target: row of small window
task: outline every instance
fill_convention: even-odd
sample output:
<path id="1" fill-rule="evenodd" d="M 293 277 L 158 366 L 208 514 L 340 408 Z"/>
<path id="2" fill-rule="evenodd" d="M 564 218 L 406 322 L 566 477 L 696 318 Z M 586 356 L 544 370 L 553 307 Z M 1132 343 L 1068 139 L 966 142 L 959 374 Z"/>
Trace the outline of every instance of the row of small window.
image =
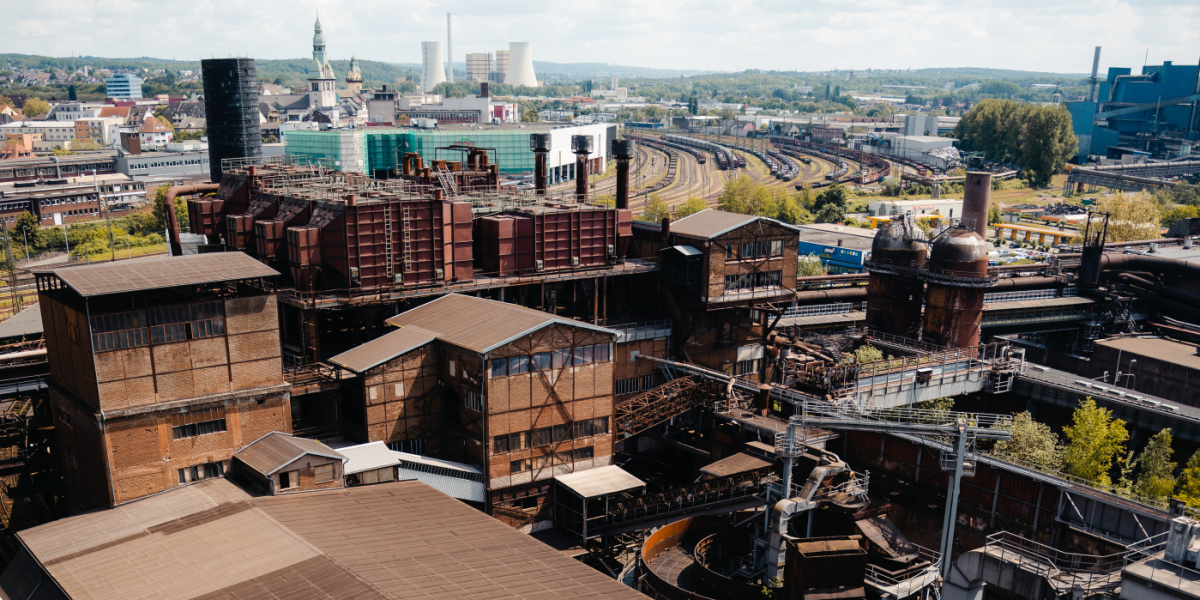
<path id="1" fill-rule="evenodd" d="M 759 288 L 780 287 L 782 280 L 782 271 L 777 270 L 775 271 L 748 273 L 725 276 L 725 291 L 731 291 L 746 290 Z"/>
<path id="2" fill-rule="evenodd" d="M 98 196 L 89 195 L 85 196 L 73 197 L 69 199 L 40 200 L 40 206 L 49 206 L 71 204 L 97 201 Z"/>
<path id="3" fill-rule="evenodd" d="M 150 343 L 161 344 L 223 335 L 225 331 L 225 322 L 223 314 L 223 303 L 216 301 L 187 305 L 157 308 L 146 311 L 132 311 L 91 317 L 90 322 L 94 348 L 96 352 L 146 346 Z"/>
<path id="4" fill-rule="evenodd" d="M 646 375 L 644 376 L 617 380 L 615 384 L 615 394 L 618 395 L 630 394 L 651 389 L 653 386 L 653 375 Z"/>
<path id="5" fill-rule="evenodd" d="M 497 454 L 526 449 L 546 446 L 575 439 L 607 434 L 609 430 L 608 417 L 599 417 L 575 422 L 497 436 L 493 437 L 493 453 Z"/>
<path id="6" fill-rule="evenodd" d="M 741 260 L 758 259 L 770 257 L 779 257 L 783 255 L 783 240 L 769 240 L 767 241 L 757 241 L 732 244 L 726 247 L 726 260 Z"/>
<path id="7" fill-rule="evenodd" d="M 205 479 L 224 477 L 224 464 L 219 462 L 196 465 L 178 469 L 178 479 L 180 485 Z"/>
<path id="8" fill-rule="evenodd" d="M 172 433 L 175 440 L 227 431 L 224 407 L 210 408 L 172 416 Z"/>
<path id="9" fill-rule="evenodd" d="M 557 350 L 529 355 L 489 359 L 489 372 L 491 377 L 497 377 L 543 371 L 560 368 L 566 366 L 579 366 L 599 362 L 606 362 L 610 360 L 611 354 L 611 344 L 604 343 L 577 347 L 572 350 Z"/>
<path id="10" fill-rule="evenodd" d="M 73 210 L 65 211 L 65 216 L 92 215 L 98 214 L 99 210 L 98 208 L 91 208 L 89 209 L 77 209 Z"/>
<path id="11" fill-rule="evenodd" d="M 294 489 L 300 486 L 300 479 L 298 471 L 294 471 L 279 472 L 279 489 L 283 490 Z M 334 479 L 335 472 L 333 463 L 314 467 L 314 482 L 318 484 L 328 482 Z"/>
<path id="12" fill-rule="evenodd" d="M 733 374 L 738 376 L 750 374 L 755 374 L 760 372 L 762 363 L 762 359 L 748 359 L 733 363 Z"/>
<path id="13" fill-rule="evenodd" d="M 538 470 L 558 465 L 568 465 L 576 461 L 593 459 L 594 455 L 594 447 L 585 447 L 576 449 L 536 456 L 529 459 L 523 459 L 510 461 L 510 473 L 518 473 L 533 470 Z"/>

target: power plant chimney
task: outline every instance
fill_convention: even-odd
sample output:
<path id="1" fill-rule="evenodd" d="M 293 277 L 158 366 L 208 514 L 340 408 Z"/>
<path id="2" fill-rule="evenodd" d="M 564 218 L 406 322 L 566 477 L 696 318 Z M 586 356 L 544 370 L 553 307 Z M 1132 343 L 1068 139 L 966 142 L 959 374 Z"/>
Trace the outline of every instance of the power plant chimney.
<path id="1" fill-rule="evenodd" d="M 992 174 L 985 172 L 968 172 L 965 177 L 964 188 L 964 201 L 962 219 L 974 219 L 973 230 L 986 240 L 986 235 L 992 178 Z"/>
<path id="2" fill-rule="evenodd" d="M 585 135 L 572 135 L 572 150 L 576 155 L 575 175 L 576 185 L 576 193 L 577 201 L 581 203 L 586 203 L 588 198 L 588 158 L 592 150 L 593 142 L 591 136 Z"/>
<path id="3" fill-rule="evenodd" d="M 451 31 L 451 13 L 447 12 L 447 68 L 446 70 L 447 82 L 454 83 L 453 62 L 452 40 Z"/>
<path id="4" fill-rule="evenodd" d="M 633 155 L 632 141 L 627 139 L 613 139 L 611 146 L 611 152 L 617 163 L 616 184 L 616 191 L 615 208 L 620 209 L 628 209 L 628 197 L 630 166 L 630 160 Z"/>
<path id="5" fill-rule="evenodd" d="M 551 142 L 551 136 L 547 133 L 530 134 L 530 149 L 535 153 L 535 168 L 534 172 L 535 186 L 535 193 L 539 196 L 545 196 L 546 192 L 547 174 L 547 155 L 550 150 Z"/>
<path id="6" fill-rule="evenodd" d="M 1097 98 L 1098 80 L 1098 73 L 1101 50 L 1101 46 L 1096 46 L 1095 49 L 1093 65 L 1090 80 L 1089 78 L 1090 86 L 1088 100 L 1090 102 L 1095 102 Z"/>

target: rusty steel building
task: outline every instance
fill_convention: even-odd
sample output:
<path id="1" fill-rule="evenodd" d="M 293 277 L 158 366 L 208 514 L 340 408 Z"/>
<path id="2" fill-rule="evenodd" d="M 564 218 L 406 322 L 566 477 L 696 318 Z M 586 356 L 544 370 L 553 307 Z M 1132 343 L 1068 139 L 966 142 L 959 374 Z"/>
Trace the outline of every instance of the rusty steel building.
<path id="1" fill-rule="evenodd" d="M 36 276 L 50 369 L 50 393 L 60 463 L 70 505 L 75 510 L 116 505 L 200 479 L 222 476 L 237 449 L 271 431 L 290 431 L 289 386 L 282 376 L 274 271 L 240 252 L 96 264 L 36 272 Z"/>
<path id="2" fill-rule="evenodd" d="M 384 441 L 394 449 L 477 465 L 485 469 L 488 511 L 510 525 L 527 529 L 542 527 L 552 519 L 549 492 L 551 479 L 558 475 L 610 464 L 613 447 L 614 342 L 619 332 L 502 302 L 451 293 L 387 320 L 399 329 L 329 360 L 351 374 L 338 416 L 345 437 L 359 441 Z"/>

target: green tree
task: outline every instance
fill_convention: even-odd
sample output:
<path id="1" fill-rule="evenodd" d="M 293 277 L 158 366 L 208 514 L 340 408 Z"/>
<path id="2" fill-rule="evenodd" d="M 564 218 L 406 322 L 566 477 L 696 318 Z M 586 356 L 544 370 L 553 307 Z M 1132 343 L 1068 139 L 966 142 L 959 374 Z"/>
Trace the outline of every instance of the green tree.
<path id="1" fill-rule="evenodd" d="M 1024 171 L 1023 176 L 1036 185 L 1045 185 L 1053 174 L 1060 172 L 1067 162 L 1078 151 L 1078 140 L 1073 132 L 1070 115 L 1062 105 L 1044 106 L 992 98 L 980 101 L 971 110 L 964 114 L 955 129 L 954 136 L 959 139 L 960 148 L 970 151 L 982 151 L 988 159 L 1014 163 Z"/>
<path id="2" fill-rule="evenodd" d="M 1134 240 L 1155 239 L 1161 237 L 1159 220 L 1161 213 L 1158 203 L 1146 192 L 1118 192 L 1111 195 L 1100 197 L 1094 206 L 1099 211 L 1109 214 L 1106 239 L 1111 242 L 1121 242 Z M 1094 226 L 1102 225 L 1104 217 L 1094 216 Z"/>
<path id="3" fill-rule="evenodd" d="M 26 100 L 23 109 L 23 114 L 28 117 L 33 118 L 39 118 L 48 114 L 51 109 L 49 103 L 37 97 L 31 97 Z"/>
<path id="4" fill-rule="evenodd" d="M 992 204 L 989 206 L 988 217 L 988 225 L 993 225 L 1002 222 L 1002 214 L 1000 206 L 997 204 Z"/>
<path id="5" fill-rule="evenodd" d="M 853 363 L 860 364 L 882 361 L 884 356 L 881 350 L 869 344 L 865 344 L 853 350 Z M 848 356 L 842 361 L 848 364 L 852 361 Z"/>
<path id="6" fill-rule="evenodd" d="M 38 238 L 38 232 L 41 228 L 40 220 L 35 215 L 28 211 L 24 211 L 16 218 L 16 226 L 14 229 L 14 240 L 20 241 L 24 245 L 26 240 L 35 245 Z"/>
<path id="7" fill-rule="evenodd" d="M 826 270 L 824 265 L 821 261 L 819 257 L 813 254 L 810 254 L 799 257 L 798 263 L 798 277 L 816 277 L 826 275 Z"/>
<path id="8" fill-rule="evenodd" d="M 1165 502 L 1176 486 L 1175 471 L 1178 465 L 1171 460 L 1173 454 L 1170 428 L 1165 428 L 1153 436 L 1135 460 L 1131 461 L 1135 474 L 1134 492 L 1140 496 Z"/>
<path id="9" fill-rule="evenodd" d="M 808 224 L 814 222 L 814 215 L 802 205 L 800 198 L 800 194 L 794 193 L 786 193 L 779 203 L 778 210 L 778 219 L 786 223 L 793 224 Z"/>
<path id="10" fill-rule="evenodd" d="M 531 107 L 524 112 L 521 117 L 521 122 L 539 122 L 540 118 L 536 109 Z"/>
<path id="11" fill-rule="evenodd" d="M 661 222 L 663 218 L 670 216 L 670 209 L 667 203 L 663 200 L 659 194 L 655 193 L 650 195 L 646 202 L 646 206 L 642 215 L 643 220 L 653 222 Z"/>
<path id="12" fill-rule="evenodd" d="M 78 99 L 77 94 L 77 87 L 73 84 L 68 87 L 68 100 L 75 101 Z"/>
<path id="13" fill-rule="evenodd" d="M 11 98 L 5 95 L 0 95 L 0 107 L 13 107 L 15 106 Z"/>
<path id="14" fill-rule="evenodd" d="M 998 456 L 1034 466 L 1047 471 L 1061 471 L 1063 447 L 1060 439 L 1048 425 L 1035 421 L 1027 410 L 1013 416 L 1011 440 L 998 442 L 995 446 L 995 451 Z"/>
<path id="15" fill-rule="evenodd" d="M 1183 500 L 1190 506 L 1195 508 L 1200 507 L 1200 449 L 1190 457 L 1178 479 L 1178 487 L 1176 492 L 1176 496 Z"/>
<path id="16" fill-rule="evenodd" d="M 1163 227 L 1169 227 L 1184 219 L 1200 217 L 1200 207 L 1196 206 L 1175 206 L 1168 209 L 1164 209 L 1161 214 L 1160 223 Z"/>
<path id="17" fill-rule="evenodd" d="M 1092 397 L 1086 397 L 1074 412 L 1072 425 L 1063 428 L 1067 441 L 1063 454 L 1064 469 L 1067 473 L 1093 483 L 1108 486 L 1111 482 L 1110 474 L 1115 457 L 1123 455 L 1129 436 L 1123 420 L 1113 418 L 1110 410 L 1097 406 Z"/>
<path id="18" fill-rule="evenodd" d="M 154 202 L 152 214 L 155 232 L 160 232 L 164 231 L 166 227 L 166 214 L 164 208 L 167 190 L 170 188 L 166 185 L 161 185 L 155 191 Z M 189 222 L 186 199 L 182 197 L 176 197 L 174 203 L 177 221 L 181 231 L 187 231 L 189 227 Z"/>
<path id="19" fill-rule="evenodd" d="M 844 220 L 847 208 L 847 194 L 845 188 L 839 185 L 833 185 L 822 192 L 815 198 L 813 210 L 816 222 L 821 223 L 837 223 Z"/>
<path id="20" fill-rule="evenodd" d="M 691 197 L 676 209 L 676 218 L 682 218 L 699 212 L 704 210 L 708 207 L 706 201 L 697 197 Z"/>

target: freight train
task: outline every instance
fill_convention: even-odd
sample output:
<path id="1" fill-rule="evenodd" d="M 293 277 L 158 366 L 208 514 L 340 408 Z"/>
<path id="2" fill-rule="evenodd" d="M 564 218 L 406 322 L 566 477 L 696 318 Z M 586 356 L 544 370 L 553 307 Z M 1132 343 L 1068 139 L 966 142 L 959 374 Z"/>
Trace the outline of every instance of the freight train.
<path id="1" fill-rule="evenodd" d="M 696 148 L 712 153 L 717 160 L 719 169 L 725 170 L 745 167 L 745 159 L 723 145 L 705 140 L 686 136 L 669 134 L 661 136 L 661 140 L 666 143 Z"/>
<path id="2" fill-rule="evenodd" d="M 770 141 L 777 146 L 786 154 L 797 156 L 806 153 L 839 165 L 838 170 L 826 177 L 827 182 L 868 184 L 878 182 L 890 174 L 891 164 L 886 160 L 876 155 L 837 146 L 804 141 L 784 136 L 771 136 Z M 861 172 L 851 174 L 843 159 L 860 163 L 865 168 Z"/>

